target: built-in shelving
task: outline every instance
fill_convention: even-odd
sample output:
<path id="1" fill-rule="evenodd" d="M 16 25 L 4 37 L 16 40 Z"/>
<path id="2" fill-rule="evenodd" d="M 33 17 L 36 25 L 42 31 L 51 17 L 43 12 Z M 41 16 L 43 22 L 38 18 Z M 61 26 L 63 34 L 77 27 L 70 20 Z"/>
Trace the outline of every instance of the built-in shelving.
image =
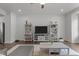
<path id="1" fill-rule="evenodd" d="M 28 41 L 32 41 L 32 35 L 33 37 L 32 30 L 32 25 L 30 24 L 25 24 L 25 40 Z"/>
<path id="2" fill-rule="evenodd" d="M 57 39 L 58 36 L 57 34 L 58 32 L 58 27 L 57 29 L 58 25 L 57 23 L 53 23 L 49 24 L 49 31 L 50 35 L 49 33 L 50 41 L 58 41 L 58 37 Z"/>

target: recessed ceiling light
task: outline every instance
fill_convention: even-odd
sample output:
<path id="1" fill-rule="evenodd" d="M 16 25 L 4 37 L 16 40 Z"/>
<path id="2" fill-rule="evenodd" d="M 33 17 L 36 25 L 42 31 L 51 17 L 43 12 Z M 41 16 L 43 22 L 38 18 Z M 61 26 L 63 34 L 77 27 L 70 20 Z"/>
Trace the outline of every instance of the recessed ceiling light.
<path id="1" fill-rule="evenodd" d="M 19 9 L 18 8 L 18 12 L 21 12 L 23 10 Z"/>
<path id="2" fill-rule="evenodd" d="M 65 10 L 63 9 L 59 10 L 62 12 Z"/>
<path id="3" fill-rule="evenodd" d="M 42 5 L 46 4 L 42 2 L 43 3 L 39 3 Z"/>

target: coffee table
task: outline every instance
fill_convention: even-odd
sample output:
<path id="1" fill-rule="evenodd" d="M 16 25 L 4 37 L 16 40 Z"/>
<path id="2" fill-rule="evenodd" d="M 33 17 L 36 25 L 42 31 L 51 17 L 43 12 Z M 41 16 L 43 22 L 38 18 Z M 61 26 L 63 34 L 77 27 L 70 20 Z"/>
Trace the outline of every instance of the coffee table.
<path id="1" fill-rule="evenodd" d="M 49 55 L 54 55 L 52 54 L 56 53 L 60 55 L 69 55 L 69 47 L 67 46 L 63 43 L 59 43 L 61 42 L 57 43 L 49 44 L 40 44 L 39 48 L 40 46 L 40 49 L 48 49 L 49 51 Z"/>

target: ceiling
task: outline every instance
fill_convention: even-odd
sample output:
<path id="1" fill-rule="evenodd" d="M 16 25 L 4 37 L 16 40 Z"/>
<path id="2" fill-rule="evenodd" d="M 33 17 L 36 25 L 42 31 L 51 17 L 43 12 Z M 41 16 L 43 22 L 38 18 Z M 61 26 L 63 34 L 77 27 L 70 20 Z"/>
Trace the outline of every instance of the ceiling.
<path id="1" fill-rule="evenodd" d="M 79 7 L 79 4 L 77 3 L 47 3 L 45 4 L 43 9 L 41 9 L 41 7 L 40 3 L 0 3 L 0 8 L 1 8 L 8 12 L 13 11 L 14 12 L 18 15 L 28 15 L 26 14 L 38 15 L 42 14 L 47 15 L 49 14 L 56 15 L 64 14 L 78 7 Z M 23 10 L 20 12 L 18 12 L 18 8 L 19 9 Z M 61 12 L 61 9 L 63 9 L 63 12 Z"/>

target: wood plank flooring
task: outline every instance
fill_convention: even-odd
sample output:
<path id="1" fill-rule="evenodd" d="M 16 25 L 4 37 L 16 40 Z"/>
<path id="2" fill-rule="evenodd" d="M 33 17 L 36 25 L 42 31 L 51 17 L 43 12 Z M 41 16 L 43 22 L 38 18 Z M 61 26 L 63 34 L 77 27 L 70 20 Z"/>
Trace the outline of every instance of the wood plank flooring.
<path id="1" fill-rule="evenodd" d="M 34 42 L 27 41 L 29 42 L 25 41 L 18 41 L 20 42 L 16 42 L 9 44 L 0 44 L 0 49 L 8 48 L 6 49 L 8 50 L 14 46 L 18 44 L 40 44 L 37 42 L 38 43 Z M 74 43 L 64 42 L 64 44 L 68 45 L 68 46 L 78 52 L 79 52 L 79 43 Z M 40 52 L 41 55 L 48 55 L 46 54 L 48 52 L 45 52 L 45 54 L 44 54 Z M 39 52 L 37 52 L 32 54 L 36 55 L 34 54 L 38 55 Z"/>
<path id="2" fill-rule="evenodd" d="M 69 47 L 78 52 L 79 52 L 79 43 L 73 43 L 65 42 L 63 43 L 69 46 Z"/>

